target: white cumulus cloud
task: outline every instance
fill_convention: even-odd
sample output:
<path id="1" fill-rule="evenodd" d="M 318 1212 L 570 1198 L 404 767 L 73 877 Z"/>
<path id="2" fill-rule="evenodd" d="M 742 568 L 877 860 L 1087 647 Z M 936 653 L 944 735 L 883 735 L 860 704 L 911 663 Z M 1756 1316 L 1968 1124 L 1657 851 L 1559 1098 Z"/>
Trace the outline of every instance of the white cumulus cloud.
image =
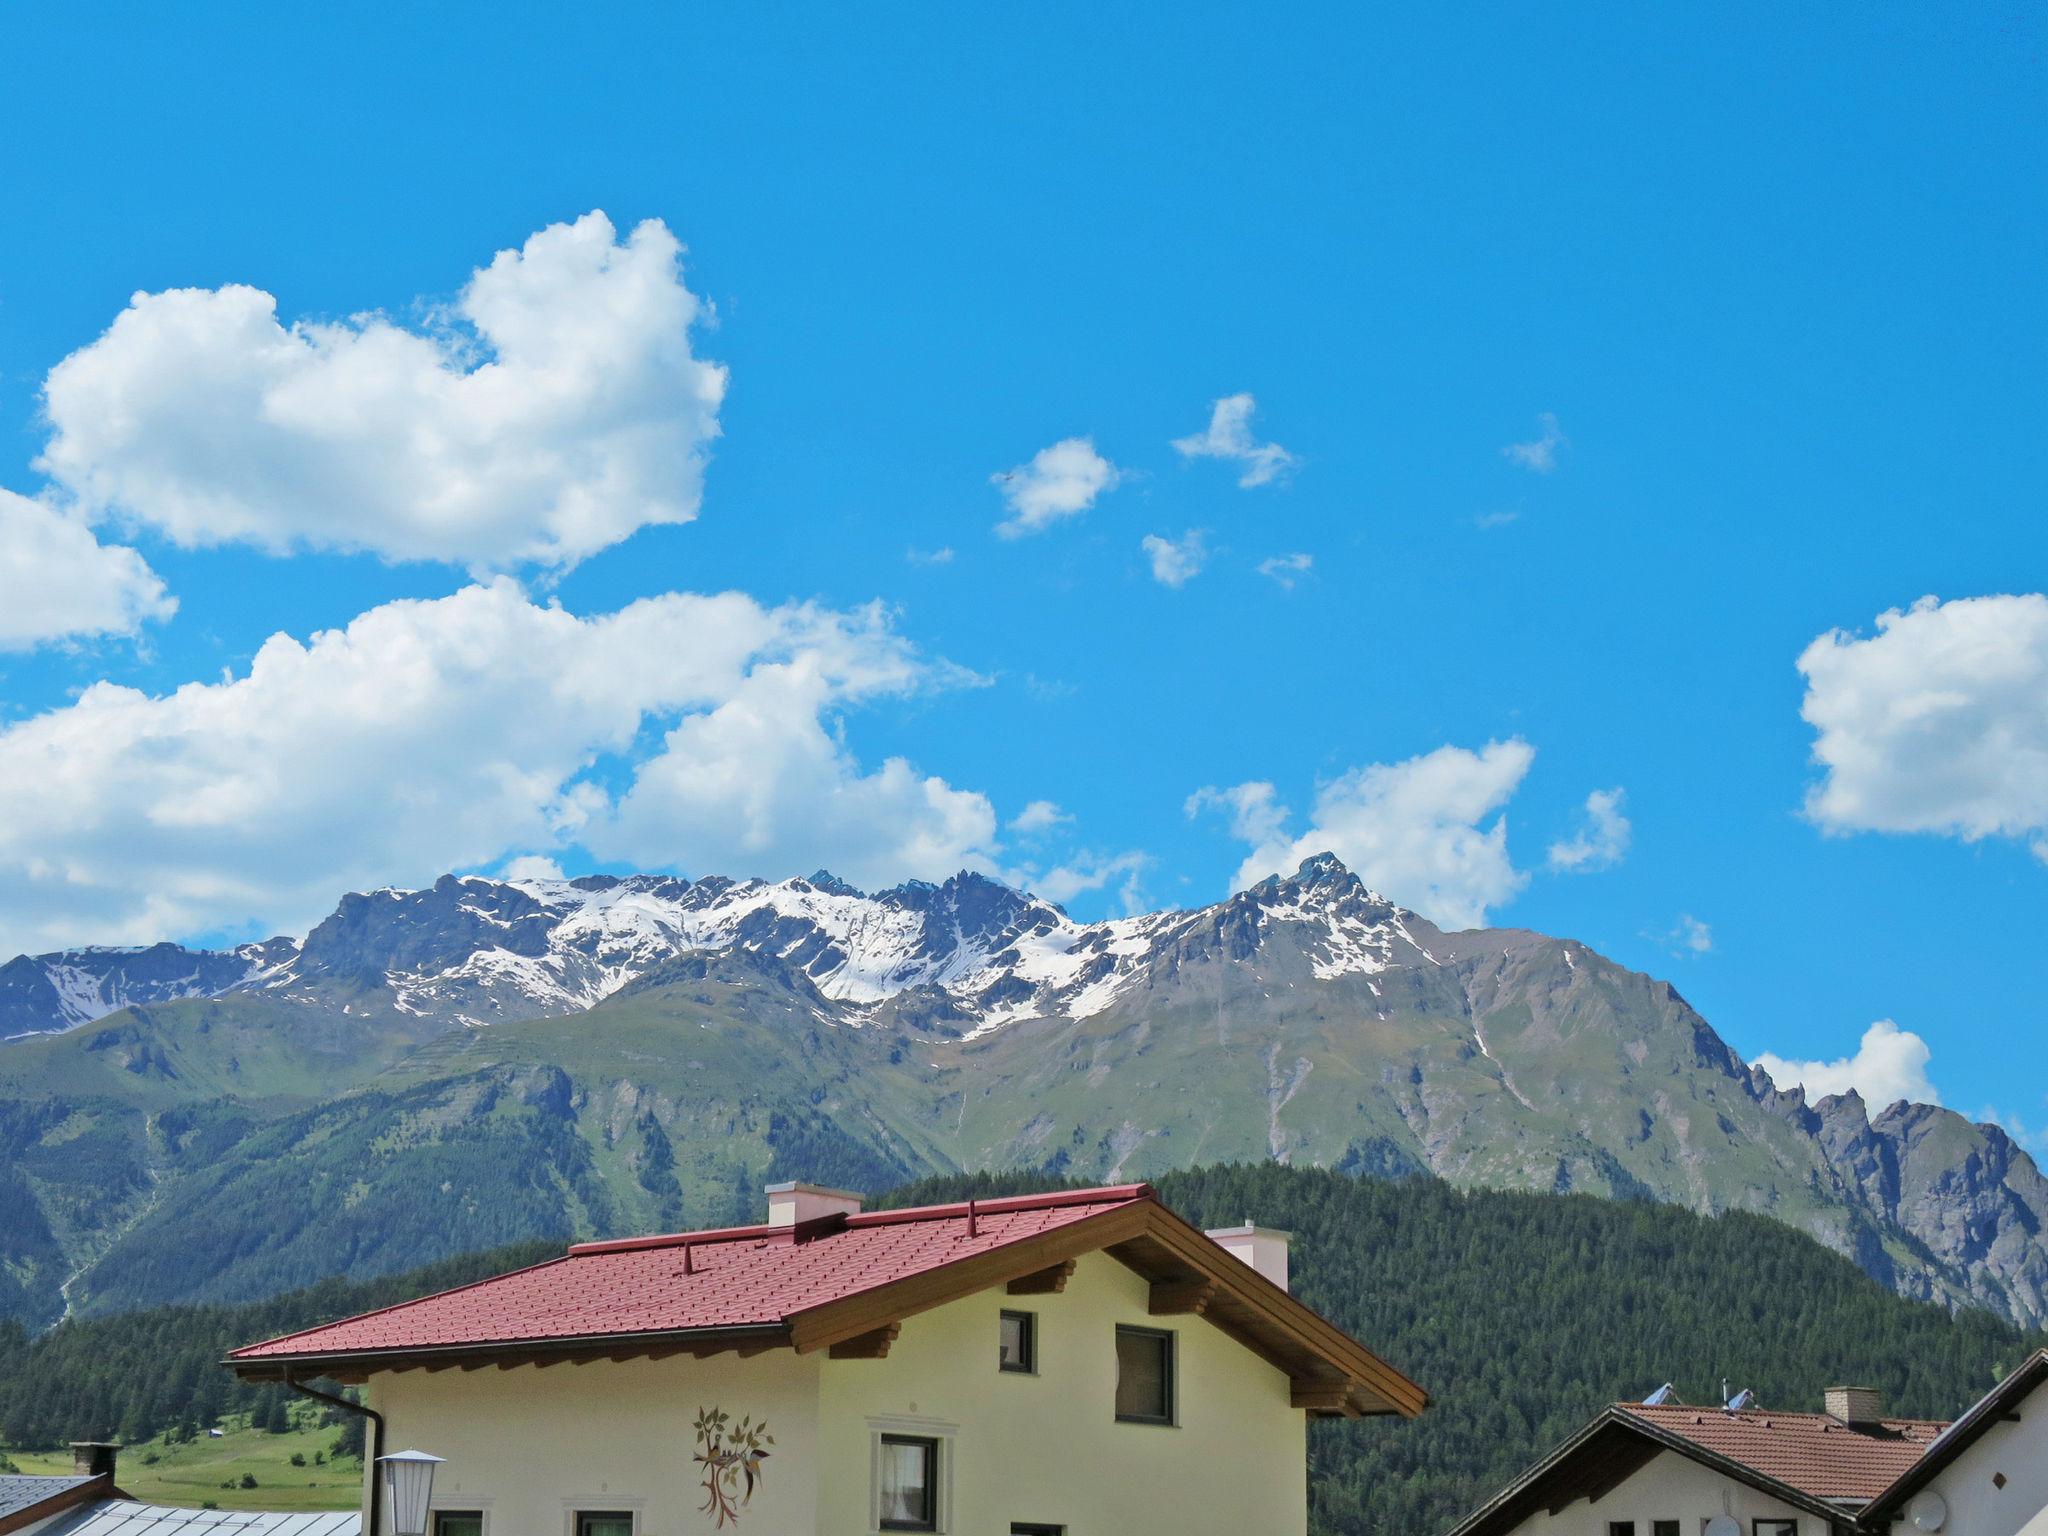
<path id="1" fill-rule="evenodd" d="M 1253 846 L 1233 880 L 1239 890 L 1273 873 L 1290 873 L 1305 859 L 1326 850 L 1335 854 L 1374 889 L 1450 929 L 1483 926 L 1488 909 L 1511 899 L 1527 882 L 1527 875 L 1514 867 L 1508 851 L 1505 807 L 1531 766 L 1535 749 L 1519 739 L 1491 742 L 1477 752 L 1451 745 L 1401 762 L 1358 767 L 1319 787 L 1305 831 L 1294 837 L 1286 831 L 1292 817 L 1269 782 L 1254 781 L 1227 788 L 1199 789 L 1186 803 L 1188 814 L 1217 809 L 1228 815 L 1233 835 Z"/>
<path id="2" fill-rule="evenodd" d="M 133 634 L 147 621 L 170 618 L 177 604 L 139 552 L 125 546 L 102 544 L 82 520 L 44 502 L 0 489 L 0 651 L 25 649 L 47 641 L 66 638 Z"/>
<path id="3" fill-rule="evenodd" d="M 1239 393 L 1214 400 L 1209 424 L 1204 431 L 1173 440 L 1172 447 L 1185 458 L 1217 458 L 1242 464 L 1238 485 L 1243 488 L 1253 488 L 1271 483 L 1296 467 L 1298 460 L 1276 442 L 1257 442 L 1249 427 L 1257 404 L 1251 393 Z"/>
<path id="4" fill-rule="evenodd" d="M 1153 579 L 1161 584 L 1178 590 L 1201 571 L 1209 557 L 1203 530 L 1188 530 L 1177 540 L 1154 534 L 1145 536 L 1140 544 L 1148 557 Z"/>
<path id="5" fill-rule="evenodd" d="M 1588 873 L 1613 867 L 1626 856 L 1632 837 L 1631 823 L 1623 813 L 1624 791 L 1618 788 L 1592 791 L 1585 801 L 1585 823 L 1570 837 L 1551 844 L 1547 851 L 1550 868 L 1563 872 Z"/>
<path id="6" fill-rule="evenodd" d="M 642 223 L 621 241 L 602 212 L 543 229 L 473 274 L 451 308 L 413 329 L 380 314 L 282 324 L 272 295 L 245 285 L 137 294 L 103 336 L 58 363 L 44 387 L 51 436 L 37 464 L 89 514 L 151 526 L 186 547 L 242 542 L 270 550 L 364 550 L 395 560 L 440 560 L 477 570 L 570 565 L 648 525 L 688 522 L 698 514 L 704 466 L 726 384 L 725 369 L 694 356 L 689 333 L 702 308 L 682 280 L 679 242 L 658 220 Z"/>
<path id="7" fill-rule="evenodd" d="M 1506 445 L 1501 452 L 1511 461 L 1538 474 L 1550 474 L 1557 466 L 1560 452 L 1570 444 L 1563 432 L 1557 417 L 1548 411 L 1538 415 L 1539 433 L 1534 439 Z"/>
<path id="8" fill-rule="evenodd" d="M 1815 639 L 1797 660 L 1807 686 L 1801 715 L 1818 733 L 1812 752 L 1823 773 L 1806 797 L 1806 815 L 1827 832 L 1941 833 L 1973 842 L 1993 836 L 2028 840 L 2035 853 L 2048 861 L 2048 596 L 2037 593 L 1939 601 L 1933 597 L 1878 615 L 1874 636 L 1835 630 Z"/>
<path id="9" fill-rule="evenodd" d="M 1902 1099 L 1916 1103 L 1941 1104 L 1940 1096 L 1926 1073 L 1932 1052 L 1923 1038 L 1887 1019 L 1870 1024 L 1853 1055 L 1829 1061 L 1787 1059 L 1766 1051 L 1755 1060 L 1781 1089 L 1803 1084 L 1810 1100 L 1855 1090 L 1872 1106 L 1880 1108 Z"/>
<path id="10" fill-rule="evenodd" d="M 1314 564 L 1312 556 L 1303 552 L 1293 552 L 1270 557 L 1260 562 L 1256 569 L 1259 574 L 1274 582 L 1284 590 L 1292 591 L 1300 580 L 1308 574 Z"/>
<path id="11" fill-rule="evenodd" d="M 1005 538 L 1015 538 L 1039 532 L 1057 522 L 1087 511 L 1100 496 L 1119 485 L 1124 472 L 1096 450 L 1091 437 L 1066 438 L 1039 451 L 1027 462 L 991 476 L 1011 513 L 996 529 Z"/>
<path id="12" fill-rule="evenodd" d="M 1008 824 L 1010 831 L 1021 836 L 1034 837 L 1056 829 L 1073 821 L 1073 817 L 1051 800 L 1039 799 L 1028 803 Z"/>
<path id="13" fill-rule="evenodd" d="M 882 609 L 766 608 L 746 596 L 664 594 L 586 618 L 533 600 L 504 578 L 438 599 L 389 602 L 308 640 L 273 635 L 242 674 L 154 695 L 102 681 L 70 703 L 0 728 L 0 953 L 86 942 L 137 942 L 222 928 L 300 931 L 348 888 L 427 881 L 440 873 L 578 845 L 652 866 L 770 876 L 830 866 L 865 885 L 946 874 L 991 857 L 996 819 L 987 801 L 892 758 L 865 770 L 840 738 L 837 721 L 861 702 L 956 681 L 897 636 Z M 667 727 L 651 758 L 636 760 L 635 745 L 648 727 Z"/>

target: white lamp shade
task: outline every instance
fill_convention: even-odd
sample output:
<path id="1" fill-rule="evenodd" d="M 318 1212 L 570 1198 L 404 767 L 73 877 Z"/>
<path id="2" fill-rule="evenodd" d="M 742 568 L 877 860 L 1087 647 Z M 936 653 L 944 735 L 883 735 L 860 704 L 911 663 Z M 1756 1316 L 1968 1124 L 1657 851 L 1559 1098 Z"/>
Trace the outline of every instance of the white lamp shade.
<path id="1" fill-rule="evenodd" d="M 410 1449 L 378 1458 L 383 1470 L 393 1536 L 425 1536 L 435 1467 L 444 1459 L 416 1450 Z"/>

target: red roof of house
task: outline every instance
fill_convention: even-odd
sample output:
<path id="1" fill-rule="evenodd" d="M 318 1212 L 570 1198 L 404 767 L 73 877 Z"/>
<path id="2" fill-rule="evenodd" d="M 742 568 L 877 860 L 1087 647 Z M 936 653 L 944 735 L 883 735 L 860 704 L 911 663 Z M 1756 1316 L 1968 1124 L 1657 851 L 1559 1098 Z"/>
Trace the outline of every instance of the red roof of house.
<path id="1" fill-rule="evenodd" d="M 574 1245 L 565 1257 L 446 1292 L 251 1345 L 230 1355 L 233 1362 L 431 1351 L 633 1335 L 781 1326 L 801 1313 L 1154 1198 L 1150 1185 L 1134 1185 L 976 1201 L 971 1223 L 966 1203 L 824 1218 L 797 1228 L 756 1226 Z"/>
<path id="2" fill-rule="evenodd" d="M 1820 1500 L 1860 1504 L 1874 1498 L 1920 1458 L 1945 1425 L 1940 1421 L 1885 1419 L 1871 1425 L 1850 1425 L 1826 1413 L 1755 1410 L 1732 1412 L 1719 1408 L 1626 1403 L 1614 1405 L 1617 1413 L 1693 1443 L 1717 1457 L 1746 1466 L 1768 1478 Z"/>

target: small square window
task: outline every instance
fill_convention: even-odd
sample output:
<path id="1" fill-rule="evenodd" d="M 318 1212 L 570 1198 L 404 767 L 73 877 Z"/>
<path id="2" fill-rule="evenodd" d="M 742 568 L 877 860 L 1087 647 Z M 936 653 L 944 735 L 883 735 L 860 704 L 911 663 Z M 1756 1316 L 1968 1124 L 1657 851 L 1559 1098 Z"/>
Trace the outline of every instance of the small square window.
<path id="1" fill-rule="evenodd" d="M 1798 1536 L 1799 1522 L 1795 1519 L 1757 1519 L 1753 1521 L 1753 1536 Z"/>
<path id="2" fill-rule="evenodd" d="M 1004 1310 L 1000 1314 L 1000 1369 L 1005 1372 L 1032 1373 L 1036 1371 L 1036 1315 L 1028 1312 Z"/>
<path id="3" fill-rule="evenodd" d="M 1166 1425 L 1174 1423 L 1175 1397 L 1175 1369 L 1174 1334 L 1146 1328 L 1116 1327 L 1117 1375 L 1114 1413 L 1117 1421 Z"/>
<path id="4" fill-rule="evenodd" d="M 577 1512 L 575 1520 L 575 1536 L 633 1536 L 634 1518 L 629 1512 Z"/>
<path id="5" fill-rule="evenodd" d="M 483 1536 L 483 1516 L 481 1511 L 436 1511 L 433 1516 L 432 1531 L 434 1536 Z"/>
<path id="6" fill-rule="evenodd" d="M 1610 1521 L 1607 1526 L 1608 1536 L 1635 1536 L 1636 1528 L 1634 1521 Z"/>
<path id="7" fill-rule="evenodd" d="M 937 1523 L 938 1440 L 931 1438 L 884 1434 L 880 1437 L 879 1528 L 894 1531 L 936 1531 Z"/>
<path id="8" fill-rule="evenodd" d="M 1652 1536 L 1681 1536 L 1681 1521 L 1674 1519 L 1661 1519 L 1652 1521 Z"/>
<path id="9" fill-rule="evenodd" d="M 1065 1527 L 1057 1525 L 1038 1523 L 1013 1522 L 1010 1526 L 1010 1536 L 1065 1536 Z"/>

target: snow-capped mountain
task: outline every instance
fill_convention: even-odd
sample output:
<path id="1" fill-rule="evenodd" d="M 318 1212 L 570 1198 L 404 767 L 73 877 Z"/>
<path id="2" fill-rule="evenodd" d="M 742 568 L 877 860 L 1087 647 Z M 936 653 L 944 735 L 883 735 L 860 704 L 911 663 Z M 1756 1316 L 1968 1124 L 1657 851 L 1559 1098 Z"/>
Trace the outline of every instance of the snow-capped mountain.
<path id="1" fill-rule="evenodd" d="M 302 941 L 276 940 L 222 954 L 162 945 L 143 951 L 83 950 L 17 959 L 0 972 L 9 1036 L 64 1030 L 132 1005 L 253 988 L 290 990 L 338 980 L 388 989 L 398 1010 L 472 1025 L 581 1012 L 678 954 L 738 948 L 772 956 L 803 974 L 857 1026 L 866 1008 L 917 988 L 937 989 L 970 1039 L 1022 1019 L 1096 1015 L 1166 957 L 1208 944 L 1247 954 L 1274 926 L 1285 927 L 1320 979 L 1372 974 L 1396 963 L 1431 958 L 1416 933 L 1440 940 L 1435 929 L 1371 891 L 1327 855 L 1212 907 L 1079 924 L 1053 903 L 966 871 L 940 884 L 913 881 L 870 896 L 824 873 L 779 882 L 638 875 L 514 881 L 446 875 L 429 888 L 352 893 Z"/>
<path id="2" fill-rule="evenodd" d="M 446 876 L 425 889 L 352 894 L 306 936 L 214 954 L 169 946 L 25 956 L 0 969 L 0 1034 L 47 1036 L 0 1047 L 0 1186 L 15 1168 L 38 1181 L 0 1188 L 0 1315 L 54 1316 L 89 1266 L 93 1293 L 137 1303 L 168 1299 L 152 1256 L 202 1230 L 218 1253 L 259 1255 L 267 1277 L 287 1248 L 310 1280 L 356 1249 L 368 1190 L 410 1220 L 425 1189 L 459 1202 L 436 1213 L 455 1247 L 526 1230 L 624 1230 L 727 1206 L 768 1172 L 874 1187 L 932 1169 L 1035 1168 L 1111 1181 L 1196 1162 L 1267 1157 L 1360 1173 L 1674 1200 L 1704 1211 L 1756 1210 L 1800 1226 L 1907 1294 L 1984 1304 L 2033 1325 L 2048 1317 L 2048 1179 L 2003 1132 L 1935 1107 L 1808 1098 L 1746 1063 L 1666 982 L 1630 971 L 1576 942 L 1509 928 L 1447 933 L 1384 899 L 1327 855 L 1209 906 L 1082 924 L 1051 903 L 972 873 L 865 894 L 827 875 L 778 881 L 636 876 L 533 881 Z M 307 1193 L 308 1226 L 268 1219 Z"/>
<path id="3" fill-rule="evenodd" d="M 0 1041 L 66 1030 L 128 1007 L 198 996 L 207 997 L 262 983 L 298 951 L 295 940 L 276 939 L 223 952 L 194 950 L 170 943 L 128 948 L 83 948 L 15 958 L 0 966 Z"/>

